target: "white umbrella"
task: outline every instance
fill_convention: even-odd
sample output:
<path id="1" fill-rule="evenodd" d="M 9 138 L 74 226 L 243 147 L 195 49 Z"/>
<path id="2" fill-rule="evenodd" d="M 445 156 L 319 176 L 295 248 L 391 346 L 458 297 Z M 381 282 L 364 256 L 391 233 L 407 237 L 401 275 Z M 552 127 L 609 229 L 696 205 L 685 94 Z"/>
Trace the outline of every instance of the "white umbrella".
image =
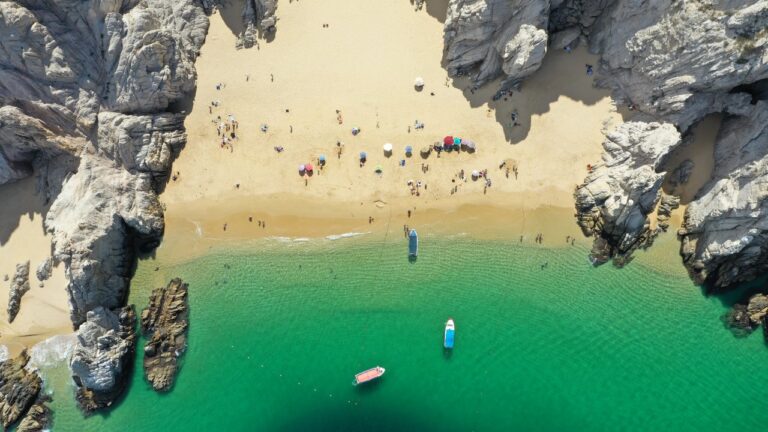
<path id="1" fill-rule="evenodd" d="M 414 83 L 415 87 L 420 88 L 424 86 L 425 84 L 424 79 L 421 77 L 417 77 Z"/>
<path id="2" fill-rule="evenodd" d="M 480 174 L 479 171 L 475 170 L 472 173 L 472 177 L 475 178 L 479 177 Z"/>
<path id="3" fill-rule="evenodd" d="M 386 152 L 392 152 L 393 148 L 393 145 L 390 143 L 385 143 L 383 146 L 383 150 Z"/>
<path id="4" fill-rule="evenodd" d="M 304 172 L 305 170 L 305 165 L 301 164 L 303 165 L 299 165 L 298 170 L 299 168 L 299 172 Z"/>

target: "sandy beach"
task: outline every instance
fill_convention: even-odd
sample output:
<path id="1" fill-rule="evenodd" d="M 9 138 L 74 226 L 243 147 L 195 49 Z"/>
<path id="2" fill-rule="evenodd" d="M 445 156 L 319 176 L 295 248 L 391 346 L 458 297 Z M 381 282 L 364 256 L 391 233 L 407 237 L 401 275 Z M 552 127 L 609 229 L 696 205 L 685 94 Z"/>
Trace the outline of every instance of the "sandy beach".
<path id="1" fill-rule="evenodd" d="M 521 91 L 493 102 L 499 83 L 492 83 L 474 92 L 463 79 L 450 80 L 441 65 L 442 23 L 430 8 L 416 12 L 408 2 L 367 0 L 352 3 L 336 0 L 281 3 L 276 38 L 251 49 L 236 50 L 236 37 L 225 21 L 228 11 L 212 16 L 208 37 L 197 62 L 198 90 L 186 124 L 190 141 L 173 167 L 179 178 L 169 184 L 161 198 L 166 207 L 167 227 L 164 249 L 188 251 L 209 240 L 263 236 L 323 236 L 340 232 L 387 231 L 401 233 L 403 223 L 435 231 L 532 240 L 538 232 L 558 244 L 580 233 L 572 218 L 572 194 L 575 185 L 583 180 L 589 164 L 600 160 L 602 130 L 621 121 L 607 90 L 595 88 L 584 67 L 597 61 L 581 47 L 573 52 L 549 52 L 540 71 L 524 82 Z M 478 151 L 444 153 L 423 158 L 418 151 L 442 140 L 447 134 L 475 141 Z M 231 115 L 238 123 L 236 139 L 222 148 L 217 123 L 227 123 Z M 301 176 L 297 167 L 310 162 L 315 166 L 312 177 Z M 491 188 L 483 178 L 473 182 L 470 172 L 487 170 Z M 426 86 L 419 92 L 414 88 L 415 77 L 423 77 Z M 388 158 L 381 148 L 391 142 L 394 151 Z M 407 183 L 422 184 L 416 197 Z M 366 165 L 359 166 L 359 152 L 367 153 Z M 327 162 L 321 171 L 316 161 L 323 154 Z M 405 146 L 414 148 L 413 157 L 405 157 Z M 424 129 L 415 129 L 416 120 L 424 124 Z M 387 31 L 370 31 L 373 26 Z"/>
<path id="2" fill-rule="evenodd" d="M 35 194 L 35 179 L 29 178 L 18 182 L 0 187 L 0 202 L 14 204 L 0 207 L 0 277 L 3 281 L 0 285 L 0 337 L 0 344 L 8 347 L 10 354 L 14 355 L 24 348 L 55 335 L 72 333 L 72 326 L 69 317 L 64 269 L 63 264 L 55 267 L 50 278 L 40 287 L 35 271 L 39 263 L 51 255 L 51 238 L 43 231 L 43 216 L 47 208 L 43 205 L 41 196 Z M 20 310 L 13 323 L 8 324 L 7 306 L 10 284 L 14 274 L 16 264 L 30 260 L 30 291 L 23 296 Z M 6 274 L 10 280 L 5 281 Z"/>

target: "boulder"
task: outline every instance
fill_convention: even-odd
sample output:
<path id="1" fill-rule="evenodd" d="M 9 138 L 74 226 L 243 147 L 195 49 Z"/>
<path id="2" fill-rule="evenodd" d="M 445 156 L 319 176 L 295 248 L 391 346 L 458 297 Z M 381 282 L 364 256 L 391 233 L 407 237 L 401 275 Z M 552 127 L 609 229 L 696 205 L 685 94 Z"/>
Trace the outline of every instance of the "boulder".
<path id="1" fill-rule="evenodd" d="M 121 394 L 129 378 L 136 344 L 136 317 L 132 305 L 112 310 L 100 307 L 88 312 L 86 321 L 77 330 L 77 341 L 70 362 L 73 379 L 77 387 L 76 397 L 80 407 L 87 414 L 110 406 Z"/>

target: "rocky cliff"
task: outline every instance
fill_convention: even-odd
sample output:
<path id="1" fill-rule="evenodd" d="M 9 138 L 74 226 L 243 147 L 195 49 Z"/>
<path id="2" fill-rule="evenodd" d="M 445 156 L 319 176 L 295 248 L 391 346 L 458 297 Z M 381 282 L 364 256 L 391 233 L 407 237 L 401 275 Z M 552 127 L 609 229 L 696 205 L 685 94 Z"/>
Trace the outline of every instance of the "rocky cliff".
<path id="1" fill-rule="evenodd" d="M 29 361 L 29 357 L 24 350 L 18 357 L 0 362 L 0 423 L 5 431 L 20 420 L 33 404 L 42 386 L 42 381 L 35 371 L 28 371 L 25 367 Z"/>
<path id="2" fill-rule="evenodd" d="M 632 250 L 652 241 L 648 215 L 654 212 L 660 199 L 663 161 L 679 144 L 689 128 L 709 113 L 723 113 L 728 117 L 718 140 L 717 174 L 687 209 L 681 252 L 694 279 L 720 288 L 753 278 L 768 268 L 765 240 L 768 219 L 762 209 L 765 204 L 761 168 L 766 142 L 764 107 L 758 100 L 768 98 L 764 88 L 768 73 L 768 0 L 693 0 L 684 2 L 668 0 L 529 0 L 450 0 L 445 25 L 445 64 L 450 75 L 469 75 L 477 86 L 501 75 L 507 86 L 536 71 L 547 49 L 564 49 L 586 40 L 591 52 L 600 55 L 598 85 L 612 87 L 616 101 L 636 109 L 634 121 L 607 133 L 603 163 L 597 165 L 575 192 L 578 221 L 586 234 L 596 237 L 592 257 L 597 263 L 612 259 L 621 266 L 630 258 Z M 646 133 L 664 124 L 665 140 Z"/>
<path id="3" fill-rule="evenodd" d="M 0 0 L 0 185 L 36 173 L 41 191 L 52 202 L 44 224 L 53 237 L 54 260 L 65 264 L 72 321 L 79 333 L 77 353 L 71 364 L 83 387 L 79 397 L 89 409 L 107 405 L 99 396 L 114 394 L 124 369 L 117 359 L 133 348 L 133 333 L 106 325 L 116 320 L 98 317 L 129 314 L 121 308 L 125 302 L 131 267 L 137 251 L 148 250 L 157 245 L 164 231 L 163 212 L 156 195 L 168 177 L 171 162 L 185 143 L 183 103 L 196 86 L 194 63 L 207 33 L 208 21 L 202 2 L 195 0 Z M 93 365 L 100 365 L 108 369 L 95 371 Z"/>

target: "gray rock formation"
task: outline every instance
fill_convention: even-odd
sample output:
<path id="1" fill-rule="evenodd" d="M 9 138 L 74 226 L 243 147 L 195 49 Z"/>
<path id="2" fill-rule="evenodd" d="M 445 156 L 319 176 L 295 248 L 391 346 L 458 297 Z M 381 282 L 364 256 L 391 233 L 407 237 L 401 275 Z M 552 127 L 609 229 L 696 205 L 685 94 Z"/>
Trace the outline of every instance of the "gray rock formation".
<path id="1" fill-rule="evenodd" d="M 755 105 L 751 105 L 749 114 L 742 116 L 730 116 L 724 120 L 715 143 L 715 165 L 712 178 L 700 191 L 698 196 L 688 207 L 680 234 L 682 238 L 681 254 L 694 280 L 700 283 L 709 282 L 715 288 L 721 288 L 752 279 L 768 270 L 768 219 L 766 215 L 768 210 L 768 102 L 760 101 Z"/>
<path id="2" fill-rule="evenodd" d="M 17 264 L 15 273 L 9 292 L 9 299 L 7 309 L 9 323 L 13 322 L 19 311 L 21 306 L 21 299 L 24 294 L 30 290 L 29 278 L 30 266 L 30 262 L 28 261 L 21 264 Z"/>
<path id="3" fill-rule="evenodd" d="M 27 411 L 34 402 L 38 395 L 42 386 L 42 381 L 36 372 L 28 371 L 25 367 L 30 359 L 25 350 L 18 357 L 0 362 L 0 422 L 5 430 L 17 422 Z"/>
<path id="4" fill-rule="evenodd" d="M 628 122 L 620 125 L 606 136 L 604 143 L 603 163 L 593 167 L 583 184 L 577 187 L 575 195 L 578 222 L 586 236 L 594 235 L 596 239 L 591 256 L 594 263 L 601 263 L 613 258 L 616 264 L 622 265 L 633 251 L 648 244 L 650 236 L 648 216 L 654 210 L 659 200 L 664 173 L 657 171 L 669 149 L 680 143 L 680 136 L 675 127 L 667 123 Z"/>
<path id="5" fill-rule="evenodd" d="M 735 304 L 724 316 L 723 320 L 726 326 L 738 337 L 743 337 L 748 335 L 754 330 L 762 324 L 764 325 L 768 316 L 768 295 L 758 293 L 752 296 L 746 304 L 740 303 Z"/>
<path id="6" fill-rule="evenodd" d="M 148 339 L 144 349 L 144 364 L 145 376 L 156 391 L 167 391 L 172 387 L 178 370 L 180 358 L 186 350 L 188 322 L 188 285 L 178 278 L 174 278 L 165 288 L 157 288 L 153 290 L 148 307 L 141 312 L 141 326 L 143 335 Z"/>
<path id="7" fill-rule="evenodd" d="M 449 0 L 444 32 L 446 67 L 450 75 L 462 75 L 471 73 L 474 84 L 479 86 L 504 73 L 508 83 L 514 83 L 536 71 L 539 67 L 547 50 L 548 35 L 546 31 L 550 6 L 548 0 L 540 1 L 516 0 Z"/>
<path id="8" fill-rule="evenodd" d="M 88 312 L 86 321 L 77 329 L 77 342 L 70 361 L 70 365 L 74 381 L 77 386 L 77 400 L 82 410 L 87 413 L 110 406 L 121 393 L 129 377 L 136 345 L 136 315 L 132 306 L 128 306 L 112 311 L 102 307 L 98 307 Z"/>
<path id="9" fill-rule="evenodd" d="M 77 325 L 84 321 L 86 312 L 100 305 L 112 308 L 123 305 L 134 247 L 147 248 L 158 243 L 163 231 L 162 216 L 155 194 L 167 175 L 173 156 L 184 145 L 183 114 L 176 114 L 177 106 L 195 87 L 194 61 L 205 38 L 209 21 L 197 0 L 122 0 L 108 1 L 53 0 L 44 4 L 28 0 L 0 4 L 0 91 L 0 183 L 15 180 L 33 172 L 39 174 L 44 192 L 54 201 L 44 224 L 54 239 L 54 260 L 65 262 L 73 323 Z"/>
<path id="10" fill-rule="evenodd" d="M 657 229 L 663 232 L 667 231 L 669 227 L 669 221 L 674 210 L 680 207 L 680 197 L 673 195 L 668 195 L 663 193 L 657 209 Z"/>
<path id="11" fill-rule="evenodd" d="M 36 270 L 36 276 L 39 281 L 43 282 L 49 279 L 52 273 L 53 261 L 52 257 L 49 257 L 40 262 Z"/>
<path id="12" fill-rule="evenodd" d="M 764 0 L 691 0 L 686 2 L 613 0 L 450 0 L 444 30 L 446 67 L 450 75 L 470 75 L 477 86 L 501 74 L 509 85 L 536 71 L 550 41 L 550 49 L 572 47 L 585 37 L 592 52 L 600 56 L 598 84 L 611 87 L 617 100 L 631 105 L 639 111 L 638 121 L 669 124 L 683 134 L 706 114 L 718 112 L 743 119 L 740 125 L 759 128 L 765 120 L 756 118 L 754 105 L 758 99 L 768 99 L 765 82 L 768 78 L 768 2 Z M 719 196 L 711 184 L 689 207 L 682 252 L 696 282 L 708 281 L 719 288 L 750 279 L 768 269 L 768 255 L 765 247 L 766 227 L 761 212 L 763 196 L 759 186 L 762 173 L 748 168 L 737 174 L 732 166 L 730 172 L 738 177 Z M 627 163 L 615 162 L 614 148 L 606 148 L 605 158 L 613 163 L 590 174 L 576 193 L 580 225 L 587 234 L 597 235 L 593 256 L 600 263 L 613 256 L 623 263 L 633 248 L 653 238 L 646 236 L 649 214 L 659 201 L 658 186 L 664 173 L 656 172 L 661 161 L 681 142 L 670 138 L 646 156 L 643 150 L 626 150 Z M 756 147 L 755 138 L 742 134 L 740 143 L 731 142 L 732 149 Z M 758 149 L 745 159 L 756 160 Z M 634 153 L 648 157 L 635 160 Z M 729 181 L 722 176 L 719 186 Z M 643 145 L 641 139 L 629 145 Z"/>

